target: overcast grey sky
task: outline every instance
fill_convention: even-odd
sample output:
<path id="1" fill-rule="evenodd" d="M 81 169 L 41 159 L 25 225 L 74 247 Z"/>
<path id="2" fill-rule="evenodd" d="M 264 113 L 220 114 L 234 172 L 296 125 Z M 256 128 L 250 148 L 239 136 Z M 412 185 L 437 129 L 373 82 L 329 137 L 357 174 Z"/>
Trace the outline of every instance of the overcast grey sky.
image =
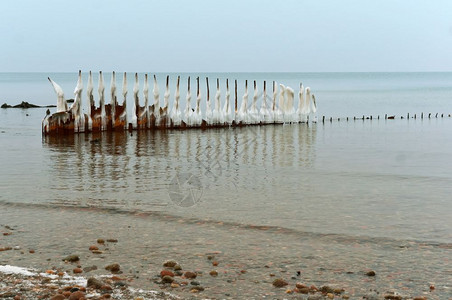
<path id="1" fill-rule="evenodd" d="M 0 2 L 0 72 L 19 71 L 66 71 L 87 70 L 155 72 L 250 72 L 270 71 L 281 72 L 365 71 L 452 71 L 452 0 L 412 0 L 408 1 L 388 0 L 288 1 L 239 0 L 217 1 L 198 0 L 180 1 L 163 0 L 157 1 L 105 1 L 83 0 L 74 1 L 46 0 L 17 0 Z"/>

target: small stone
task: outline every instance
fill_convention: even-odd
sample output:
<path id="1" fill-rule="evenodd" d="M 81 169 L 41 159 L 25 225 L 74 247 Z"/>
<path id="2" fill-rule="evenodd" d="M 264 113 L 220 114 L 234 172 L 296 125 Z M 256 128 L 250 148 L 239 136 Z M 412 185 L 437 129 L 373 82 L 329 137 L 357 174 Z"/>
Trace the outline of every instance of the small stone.
<path id="1" fill-rule="evenodd" d="M 167 276 L 163 276 L 162 281 L 162 283 L 172 283 L 174 281 L 173 277 L 169 276 L 165 275 Z"/>
<path id="2" fill-rule="evenodd" d="M 64 261 L 72 262 L 76 262 L 80 260 L 79 256 L 77 255 L 69 255 L 62 259 Z"/>
<path id="3" fill-rule="evenodd" d="M 347 295 L 343 295 L 342 298 L 343 299 L 348 299 L 351 297 Z"/>
<path id="4" fill-rule="evenodd" d="M 114 289 L 110 286 L 105 284 L 106 285 L 101 286 L 100 290 L 105 291 L 111 291 Z"/>
<path id="5" fill-rule="evenodd" d="M 84 298 L 85 294 L 85 293 L 81 291 L 77 291 L 73 293 L 69 296 L 69 298 L 67 299 L 72 300 L 78 300 L 82 298 Z"/>
<path id="6" fill-rule="evenodd" d="M 173 269 L 176 271 L 182 270 L 181 266 L 178 264 L 176 264 Z"/>
<path id="7" fill-rule="evenodd" d="M 104 252 L 100 250 L 92 250 L 92 253 L 95 254 L 101 254 Z"/>
<path id="8" fill-rule="evenodd" d="M 372 271 L 368 271 L 366 274 L 366 275 L 371 277 L 376 276 L 376 275 L 375 271 L 371 270 Z"/>
<path id="9" fill-rule="evenodd" d="M 306 287 L 304 288 L 298 288 L 299 292 L 300 293 L 304 294 L 308 294 L 310 290 L 310 289 Z"/>
<path id="10" fill-rule="evenodd" d="M 412 300 L 425 300 L 428 298 L 421 296 L 417 296 L 419 297 L 416 297 Z"/>
<path id="11" fill-rule="evenodd" d="M 167 260 L 169 261 L 165 261 L 163 264 L 164 267 L 172 268 L 177 265 L 177 262 L 173 260 Z"/>
<path id="12" fill-rule="evenodd" d="M 321 295 L 309 295 L 307 299 L 308 300 L 321 300 L 325 298 Z"/>
<path id="13" fill-rule="evenodd" d="M 84 271 L 80 268 L 74 268 L 73 271 L 74 274 L 79 274 L 83 272 Z"/>
<path id="14" fill-rule="evenodd" d="M 67 298 L 62 294 L 58 294 L 50 298 L 50 300 L 64 300 Z"/>
<path id="15" fill-rule="evenodd" d="M 434 290 L 435 288 L 435 287 L 432 283 L 429 288 L 430 290 Z"/>
<path id="16" fill-rule="evenodd" d="M 307 286 L 304 284 L 300 283 L 296 283 L 296 287 L 300 289 L 303 288 L 308 288 L 309 290 L 308 286 Z"/>
<path id="17" fill-rule="evenodd" d="M 191 281 L 190 284 L 194 286 L 198 286 L 201 284 L 197 281 Z"/>
<path id="18" fill-rule="evenodd" d="M 95 278 L 94 277 L 90 277 L 87 281 L 87 287 L 91 287 L 96 289 L 100 289 L 104 284 L 102 281 Z"/>
<path id="19" fill-rule="evenodd" d="M 175 276 L 182 276 L 183 274 L 183 272 L 179 270 L 175 271 L 174 275 L 175 273 Z"/>
<path id="20" fill-rule="evenodd" d="M 271 276 L 269 277 L 274 277 L 276 275 L 272 273 L 268 274 Z"/>
<path id="21" fill-rule="evenodd" d="M 102 244 L 106 243 L 105 242 L 105 240 L 100 238 L 98 240 L 97 238 L 97 243 Z"/>
<path id="22" fill-rule="evenodd" d="M 176 283 L 172 282 L 174 283 L 171 283 L 171 288 L 176 288 L 180 287 L 180 285 Z"/>
<path id="23" fill-rule="evenodd" d="M 35 250 L 31 249 L 30 248 L 29 253 L 33 254 L 34 252 L 35 254 Z"/>
<path id="24" fill-rule="evenodd" d="M 288 289 L 284 292 L 287 294 L 292 294 L 293 292 L 293 290 L 289 289 Z"/>
<path id="25" fill-rule="evenodd" d="M 340 293 L 344 292 L 344 289 L 339 288 L 335 288 L 333 291 L 334 294 L 342 294 Z"/>
<path id="26" fill-rule="evenodd" d="M 191 288 L 193 289 L 191 290 L 197 290 L 199 292 L 200 291 L 204 291 L 204 287 L 200 286 L 195 286 Z"/>
<path id="27" fill-rule="evenodd" d="M 209 260 L 211 260 L 215 258 L 215 256 L 213 255 L 208 255 L 207 258 Z"/>
<path id="28" fill-rule="evenodd" d="M 272 284 L 273 284 L 274 287 L 280 288 L 288 285 L 288 283 L 282 279 L 275 279 Z"/>
<path id="29" fill-rule="evenodd" d="M 120 271 L 120 265 L 116 263 L 109 265 L 105 267 L 105 269 L 113 273 L 116 273 Z"/>
<path id="30" fill-rule="evenodd" d="M 388 294 L 384 296 L 384 299 L 395 300 L 402 300 L 402 296 L 393 294 Z"/>
<path id="31" fill-rule="evenodd" d="M 331 287 L 327 286 L 322 286 L 320 289 L 321 292 L 324 293 L 328 293 L 326 294 L 330 293 L 333 293 L 334 291 Z"/>
<path id="32" fill-rule="evenodd" d="M 327 296 L 329 299 L 334 299 L 334 294 L 332 293 L 328 293 Z"/>
<path id="33" fill-rule="evenodd" d="M 85 272 L 90 272 L 98 269 L 97 266 L 93 265 L 94 266 L 90 266 L 83 268 L 84 273 Z"/>
<path id="34" fill-rule="evenodd" d="M 99 248 L 97 246 L 93 245 L 89 247 L 90 252 L 91 251 L 95 250 L 99 250 Z"/>
<path id="35" fill-rule="evenodd" d="M 241 270 L 240 273 L 243 274 L 247 273 L 247 271 L 245 270 Z"/>
<path id="36" fill-rule="evenodd" d="M 174 277 L 174 273 L 168 270 L 162 270 L 160 273 L 160 277 L 164 278 L 162 277 L 167 276 Z"/>
<path id="37" fill-rule="evenodd" d="M 209 272 L 210 275 L 214 277 L 218 276 L 218 272 L 214 270 L 213 270 Z"/>
<path id="38" fill-rule="evenodd" d="M 107 242 L 112 243 L 116 243 L 119 241 L 116 239 L 107 239 Z"/>
<path id="39" fill-rule="evenodd" d="M 212 264 L 214 266 L 218 266 L 219 264 L 219 262 L 217 261 L 213 261 Z"/>
<path id="40" fill-rule="evenodd" d="M 188 279 L 195 279 L 197 276 L 198 275 L 194 272 L 192 272 L 188 271 L 184 273 L 184 277 Z"/>

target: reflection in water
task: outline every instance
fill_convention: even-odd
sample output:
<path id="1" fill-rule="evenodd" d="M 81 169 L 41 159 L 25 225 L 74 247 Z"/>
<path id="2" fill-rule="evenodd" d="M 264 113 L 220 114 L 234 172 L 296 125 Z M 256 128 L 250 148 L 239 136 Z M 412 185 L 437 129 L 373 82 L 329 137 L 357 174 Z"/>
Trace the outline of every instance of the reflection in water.
<path id="1" fill-rule="evenodd" d="M 132 133 L 120 132 L 92 134 L 84 134 L 57 137 L 47 136 L 43 138 L 43 145 L 49 154 L 49 175 L 51 179 L 51 203 L 59 205 L 101 207 L 112 207 L 124 209 L 150 211 L 161 210 L 169 204 L 168 185 L 177 174 L 191 173 L 200 178 L 205 188 L 213 188 L 230 184 L 235 188 L 252 188 L 257 179 L 267 184 L 277 183 L 272 178 L 272 170 L 283 168 L 311 168 L 315 159 L 316 126 L 310 127 L 303 125 L 291 126 L 269 126 L 223 129 L 172 131 L 140 131 Z"/>

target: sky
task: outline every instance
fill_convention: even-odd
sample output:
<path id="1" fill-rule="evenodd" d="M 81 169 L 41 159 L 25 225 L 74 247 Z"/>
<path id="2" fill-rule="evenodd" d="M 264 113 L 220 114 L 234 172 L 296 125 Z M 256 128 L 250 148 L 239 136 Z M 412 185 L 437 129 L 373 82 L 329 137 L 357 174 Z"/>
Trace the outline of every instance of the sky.
<path id="1" fill-rule="evenodd" d="M 360 1 L 344 0 L 331 1 L 275 0 L 192 0 L 186 1 L 164 0 L 120 0 L 97 1 L 89 0 L 66 1 L 56 0 L 17 0 L 0 2 L 0 72 L 73 72 L 77 70 L 92 70 L 140 72 L 343 72 L 452 71 L 452 0 L 416 0 L 404 1 L 396 0 Z"/>

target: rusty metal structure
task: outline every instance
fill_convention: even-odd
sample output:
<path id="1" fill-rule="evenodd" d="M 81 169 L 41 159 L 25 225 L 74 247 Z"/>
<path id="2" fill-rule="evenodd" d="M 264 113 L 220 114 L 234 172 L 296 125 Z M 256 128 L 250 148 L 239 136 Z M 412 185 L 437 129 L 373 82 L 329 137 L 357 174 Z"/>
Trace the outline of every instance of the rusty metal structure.
<path id="1" fill-rule="evenodd" d="M 316 112 L 317 108 L 315 97 L 311 92 L 309 86 L 305 89 L 301 83 L 298 95 L 298 107 L 295 111 L 294 90 L 281 84 L 278 92 L 277 84 L 273 80 L 273 93 L 272 97 L 267 96 L 267 86 L 265 80 L 263 84 L 263 93 L 259 95 L 256 81 L 254 81 L 254 91 L 252 103 L 248 110 L 248 81 L 245 81 L 245 89 L 240 108 L 238 107 L 237 80 L 234 81 L 234 102 L 230 103 L 230 96 L 229 79 L 226 80 L 226 90 L 223 107 L 221 107 L 221 100 L 220 79 L 216 80 L 216 91 L 214 104 L 210 97 L 209 79 L 206 78 L 206 93 L 205 112 L 203 113 L 201 107 L 202 98 L 200 86 L 200 79 L 196 77 L 196 104 L 194 109 L 191 105 L 190 77 L 187 78 L 186 108 L 183 113 L 180 106 L 180 75 L 177 79 L 172 108 L 170 110 L 170 97 L 169 76 L 166 77 L 166 87 L 163 99 L 163 103 L 161 107 L 160 93 L 156 75 L 153 76 L 153 103 L 149 104 L 149 91 L 148 74 L 144 75 L 143 95 L 144 105 L 140 104 L 139 78 L 136 72 L 133 90 L 133 109 L 130 121 L 127 112 L 127 74 L 123 73 L 122 94 L 122 104 L 117 100 L 116 73 L 112 73 L 110 88 L 110 104 L 105 104 L 105 86 L 102 72 L 99 72 L 98 89 L 99 105 L 96 106 L 93 94 L 94 89 L 92 72 L 89 72 L 86 92 L 88 103 L 86 113 L 82 109 L 82 95 L 83 87 L 81 70 L 79 72 L 78 79 L 74 94 L 74 103 L 69 108 L 62 89 L 56 82 L 48 78 L 57 95 L 57 111 L 46 116 L 42 122 L 42 129 L 43 135 L 65 135 L 84 132 L 119 131 L 130 130 L 157 130 L 198 128 L 202 129 L 224 127 L 275 124 L 317 122 Z M 259 97 L 262 97 L 260 110 L 257 107 Z"/>

